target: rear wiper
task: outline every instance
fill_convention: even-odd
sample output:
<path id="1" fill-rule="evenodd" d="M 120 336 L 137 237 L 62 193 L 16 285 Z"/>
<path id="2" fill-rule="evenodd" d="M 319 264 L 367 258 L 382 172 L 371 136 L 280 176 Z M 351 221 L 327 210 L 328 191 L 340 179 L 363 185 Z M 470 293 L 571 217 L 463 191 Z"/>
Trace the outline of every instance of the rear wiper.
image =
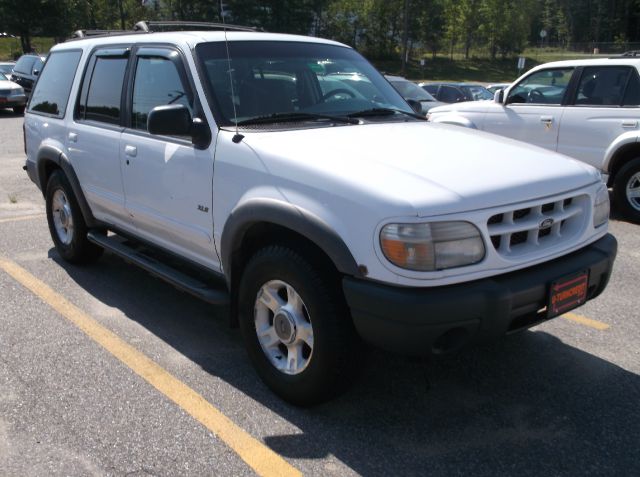
<path id="1" fill-rule="evenodd" d="M 340 123 L 351 124 L 360 124 L 357 119 L 349 117 L 328 115 L 312 113 L 296 112 L 292 113 L 276 113 L 244 120 L 237 123 L 238 126 L 258 124 L 264 124 L 286 122 L 290 122 L 310 120 L 327 120 Z"/>
<path id="2" fill-rule="evenodd" d="M 417 113 L 408 112 L 400 109 L 388 108 L 372 108 L 348 114 L 347 117 L 353 118 L 354 117 L 381 116 L 391 115 L 396 113 L 400 113 L 417 119 L 426 120 L 426 117 Z"/>

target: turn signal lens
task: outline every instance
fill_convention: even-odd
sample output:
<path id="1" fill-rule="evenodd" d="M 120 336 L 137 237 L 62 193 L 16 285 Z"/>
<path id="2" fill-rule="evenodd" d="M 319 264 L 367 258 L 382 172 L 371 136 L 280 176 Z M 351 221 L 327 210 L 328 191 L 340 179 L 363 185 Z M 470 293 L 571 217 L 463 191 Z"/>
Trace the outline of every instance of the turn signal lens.
<path id="1" fill-rule="evenodd" d="M 594 206 L 594 210 L 593 223 L 594 227 L 598 227 L 608 222 L 610 211 L 609 195 L 607 187 L 603 184 L 598 191 L 596 195 Z"/>
<path id="2" fill-rule="evenodd" d="M 485 254 L 484 244 L 479 231 L 475 226 L 467 222 L 435 222 L 433 223 L 401 224 L 388 224 L 381 230 L 380 241 L 382 250 L 386 258 L 395 265 L 405 269 L 419 271 L 431 271 L 457 267 L 474 264 L 482 260 Z"/>

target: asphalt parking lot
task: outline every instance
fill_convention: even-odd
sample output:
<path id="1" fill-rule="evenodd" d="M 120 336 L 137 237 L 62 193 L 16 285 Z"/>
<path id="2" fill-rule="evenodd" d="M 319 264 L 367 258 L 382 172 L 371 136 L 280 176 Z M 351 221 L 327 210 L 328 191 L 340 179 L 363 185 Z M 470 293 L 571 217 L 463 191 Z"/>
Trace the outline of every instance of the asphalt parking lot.
<path id="1" fill-rule="evenodd" d="M 239 332 L 228 328 L 227 311 L 200 302 L 108 254 L 89 268 L 72 266 L 59 259 L 48 233 L 42 196 L 23 171 L 22 118 L 0 109 L 0 476 L 81 475 L 411 475 L 640 475 L 640 301 L 640 227 L 614 219 L 610 228 L 619 241 L 619 254 L 611 283 L 603 296 L 570 314 L 490 345 L 474 347 L 447 359 L 431 361 L 408 360 L 373 349 L 360 379 L 340 399 L 312 409 L 297 409 L 278 400 L 258 379 L 246 357 Z"/>

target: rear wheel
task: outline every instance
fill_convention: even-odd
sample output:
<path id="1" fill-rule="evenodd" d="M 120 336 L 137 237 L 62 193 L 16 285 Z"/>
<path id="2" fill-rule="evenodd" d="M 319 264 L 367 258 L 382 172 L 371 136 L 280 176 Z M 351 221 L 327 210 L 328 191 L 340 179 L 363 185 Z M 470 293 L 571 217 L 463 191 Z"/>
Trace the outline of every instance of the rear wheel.
<path id="1" fill-rule="evenodd" d="M 68 179 L 61 170 L 56 170 L 51 176 L 47 184 L 46 197 L 47 218 L 50 231 L 56 249 L 63 259 L 72 263 L 87 263 L 95 260 L 101 256 L 103 249 L 88 241 L 87 236 L 87 227 Z"/>
<path id="2" fill-rule="evenodd" d="M 640 158 L 635 158 L 623 166 L 618 172 L 615 177 L 613 185 L 613 194 L 616 207 L 622 214 L 627 219 L 633 222 L 640 223 Z"/>
<path id="3" fill-rule="evenodd" d="M 315 266 L 299 252 L 284 246 L 271 246 L 258 251 L 246 266 L 241 280 L 239 294 L 240 326 L 248 353 L 260 377 L 274 392 L 287 401 L 297 405 L 312 405 L 329 399 L 344 390 L 358 368 L 361 344 L 357 336 L 340 290 L 340 282 L 338 277 Z"/>

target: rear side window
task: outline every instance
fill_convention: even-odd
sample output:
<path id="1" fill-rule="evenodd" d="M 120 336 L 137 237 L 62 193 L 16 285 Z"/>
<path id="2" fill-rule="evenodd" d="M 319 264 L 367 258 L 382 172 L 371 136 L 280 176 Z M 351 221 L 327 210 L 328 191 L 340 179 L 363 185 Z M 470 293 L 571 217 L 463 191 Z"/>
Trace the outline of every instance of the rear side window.
<path id="1" fill-rule="evenodd" d="M 36 58 L 35 56 L 22 56 L 15 65 L 14 70 L 15 72 L 27 74 L 31 74 L 32 68 L 35 62 Z"/>
<path id="2" fill-rule="evenodd" d="M 623 102 L 623 106 L 632 107 L 636 107 L 640 105 L 640 80 L 638 76 L 637 72 L 633 71 L 629 80 L 626 90 Z"/>
<path id="3" fill-rule="evenodd" d="M 47 114 L 59 118 L 64 117 L 72 85 L 81 55 L 81 51 L 63 51 L 51 53 L 33 92 L 29 107 L 30 112 Z"/>
<path id="4" fill-rule="evenodd" d="M 575 104 L 580 105 L 611 106 L 618 106 L 621 104 L 631 69 L 623 66 L 599 66 L 597 67 L 588 67 L 584 68 L 578 89 Z"/>
<path id="5" fill-rule="evenodd" d="M 91 120 L 113 124 L 120 124 L 121 112 L 121 101 L 125 74 L 128 61 L 128 56 L 100 56 L 98 53 L 90 63 L 84 79 L 78 112 L 78 119 Z"/>

